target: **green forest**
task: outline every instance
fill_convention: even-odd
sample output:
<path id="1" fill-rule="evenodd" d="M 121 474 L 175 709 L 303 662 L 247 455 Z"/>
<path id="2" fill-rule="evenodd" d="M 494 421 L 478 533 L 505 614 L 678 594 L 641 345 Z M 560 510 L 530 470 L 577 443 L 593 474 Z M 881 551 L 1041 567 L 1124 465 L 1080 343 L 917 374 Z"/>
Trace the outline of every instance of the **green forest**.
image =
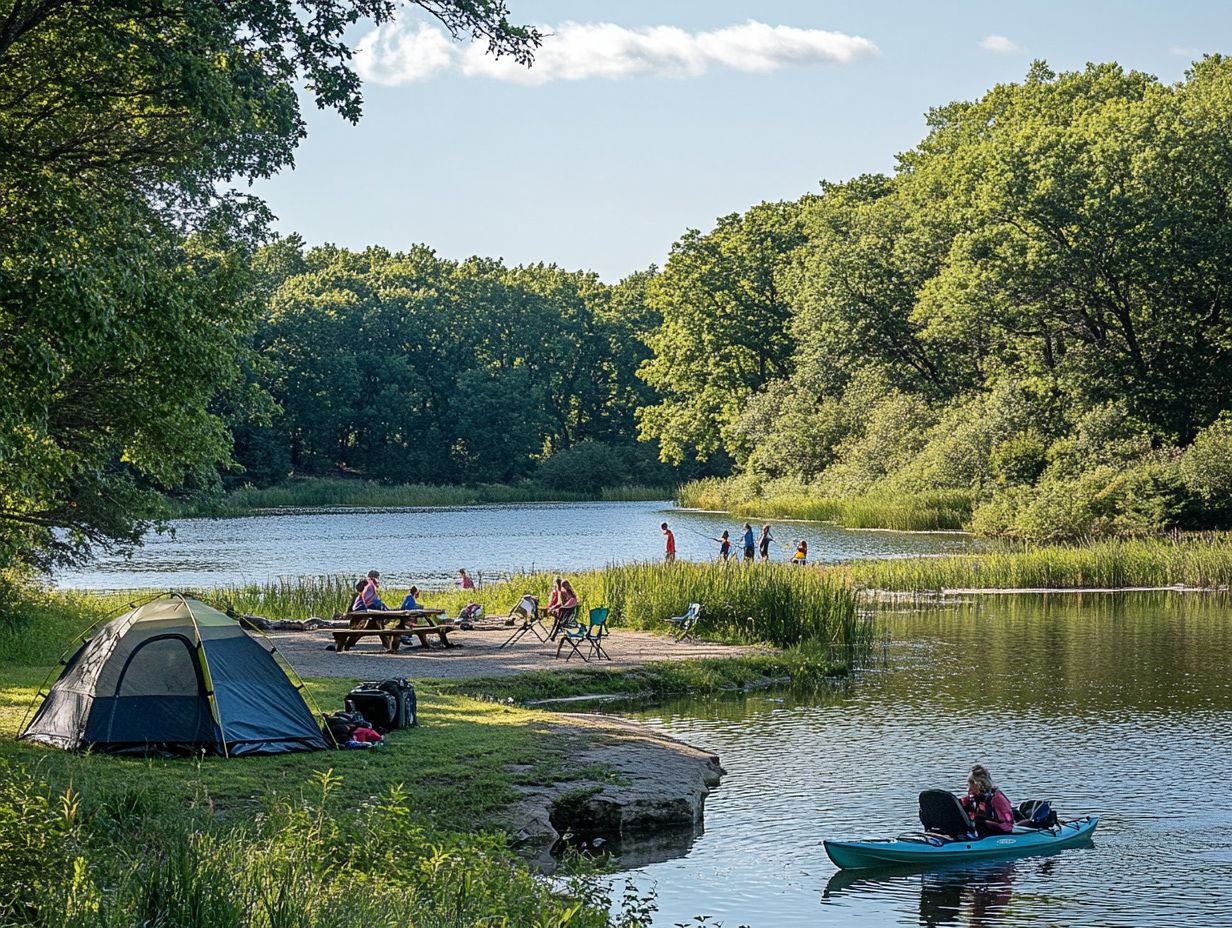
<path id="1" fill-rule="evenodd" d="M 362 478 L 386 484 L 524 484 L 595 495 L 612 486 L 680 484 L 684 504 L 880 527 L 955 528 L 1037 541 L 1225 527 L 1232 516 L 1232 265 L 1232 60 L 1204 57 L 1175 85 L 1107 63 L 1057 75 L 1037 61 L 1021 81 L 929 112 L 925 139 L 898 157 L 896 172 L 829 183 L 793 202 L 763 203 L 681 236 L 663 262 L 613 283 L 550 263 L 511 267 L 496 258 L 442 259 L 426 244 L 398 254 L 375 245 L 359 252 L 272 235 L 268 208 L 232 185 L 286 169 L 307 130 L 295 88 L 301 81 L 319 106 L 358 121 L 363 99 L 343 35 L 356 21 L 389 19 L 395 6 L 385 1 L 202 4 L 143 1 L 16 3 L 0 34 L 0 566 L 41 567 L 86 556 L 93 547 L 131 544 L 182 507 L 238 487 L 273 487 L 293 476 Z M 486 38 L 492 53 L 528 60 L 542 36 L 509 23 L 502 3 L 422 3 L 456 35 Z"/>

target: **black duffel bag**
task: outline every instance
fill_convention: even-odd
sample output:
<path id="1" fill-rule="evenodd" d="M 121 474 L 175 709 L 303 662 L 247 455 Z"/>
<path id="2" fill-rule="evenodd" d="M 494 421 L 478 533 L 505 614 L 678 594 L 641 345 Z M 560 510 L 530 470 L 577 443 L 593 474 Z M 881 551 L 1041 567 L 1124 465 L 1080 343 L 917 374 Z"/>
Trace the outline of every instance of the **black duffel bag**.
<path id="1" fill-rule="evenodd" d="M 414 686 L 406 678 L 390 678 L 374 684 L 368 684 L 392 695 L 396 702 L 396 712 L 394 720 L 394 727 L 399 728 L 411 727 L 417 724 L 417 702 Z"/>
<path id="2" fill-rule="evenodd" d="M 397 727 L 398 703 L 394 695 L 372 683 L 361 683 L 347 694 L 344 701 L 347 711 L 360 713 L 372 728 L 381 733 L 387 732 Z"/>

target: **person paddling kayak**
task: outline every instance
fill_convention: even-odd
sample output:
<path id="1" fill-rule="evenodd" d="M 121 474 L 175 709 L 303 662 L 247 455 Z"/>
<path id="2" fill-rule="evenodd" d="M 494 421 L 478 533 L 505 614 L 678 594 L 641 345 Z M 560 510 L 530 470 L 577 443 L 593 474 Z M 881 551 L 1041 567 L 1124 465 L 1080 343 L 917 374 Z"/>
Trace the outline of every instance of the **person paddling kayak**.
<path id="1" fill-rule="evenodd" d="M 981 837 L 996 834 L 1009 834 L 1014 828 L 1014 812 L 1012 804 L 1002 791 L 994 784 L 990 773 L 983 765 L 975 764 L 971 769 L 967 782 L 967 794 L 959 800 L 976 826 L 977 832 Z"/>

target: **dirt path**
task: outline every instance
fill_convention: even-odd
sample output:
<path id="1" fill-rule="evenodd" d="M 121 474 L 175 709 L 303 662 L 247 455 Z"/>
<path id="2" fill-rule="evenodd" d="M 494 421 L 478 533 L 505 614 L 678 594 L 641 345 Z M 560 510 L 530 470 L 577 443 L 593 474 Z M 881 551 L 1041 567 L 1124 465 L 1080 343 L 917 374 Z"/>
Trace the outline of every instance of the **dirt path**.
<path id="1" fill-rule="evenodd" d="M 397 676 L 458 679 L 510 675 L 565 666 L 566 645 L 560 660 L 555 660 L 556 642 L 543 643 L 529 633 L 506 648 L 500 648 L 513 630 L 502 627 L 489 630 L 457 631 L 449 637 L 459 646 L 446 649 L 438 645 L 427 648 L 405 645 L 396 653 L 385 652 L 376 638 L 364 638 L 350 651 L 338 653 L 326 648 L 334 641 L 329 631 L 280 631 L 267 634 L 301 677 L 383 678 Z M 613 660 L 601 662 L 604 667 L 628 668 L 659 661 L 734 656 L 759 652 L 758 648 L 692 641 L 677 643 L 668 637 L 641 632 L 614 630 L 603 644 Z M 575 656 L 567 662 L 569 667 L 586 666 L 579 658 Z"/>

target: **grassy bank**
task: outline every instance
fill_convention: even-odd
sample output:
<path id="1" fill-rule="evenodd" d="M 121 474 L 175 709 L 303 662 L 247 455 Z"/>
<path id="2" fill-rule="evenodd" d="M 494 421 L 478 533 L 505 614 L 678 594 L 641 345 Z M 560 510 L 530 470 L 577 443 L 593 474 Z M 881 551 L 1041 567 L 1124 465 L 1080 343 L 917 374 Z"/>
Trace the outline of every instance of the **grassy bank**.
<path id="1" fill-rule="evenodd" d="M 892 591 L 935 591 L 945 589 L 1026 589 L 1155 587 L 1177 585 L 1206 588 L 1232 585 L 1232 535 L 1224 534 L 1099 542 L 1067 547 L 1045 547 L 967 555 L 863 561 L 831 569 L 835 574 L 867 588 Z"/>
<path id="2" fill-rule="evenodd" d="M 867 633 L 866 623 L 857 619 L 855 596 L 841 578 L 779 564 L 740 565 L 736 564 L 629 564 L 569 576 L 584 607 L 608 606 L 612 611 L 610 621 L 616 627 L 664 631 L 669 617 L 683 613 L 691 601 L 705 606 L 697 632 L 711 639 L 733 643 L 768 643 L 785 647 L 812 640 L 843 648 L 858 647 Z M 213 601 L 226 603 L 238 611 L 276 618 L 302 619 L 312 615 L 328 617 L 348 603 L 353 594 L 347 578 L 325 577 L 283 581 L 264 585 L 214 589 L 201 592 Z M 422 594 L 421 601 L 454 613 L 471 600 L 482 604 L 487 615 L 505 615 L 524 593 L 535 594 L 546 604 L 554 575 L 541 573 L 520 576 L 472 591 Z M 384 593 L 387 602 L 398 603 L 404 591 L 391 588 Z"/>
<path id="3" fill-rule="evenodd" d="M 359 926 L 403 924 L 431 928 L 478 925 L 639 927 L 647 900 L 632 898 L 621 915 L 611 916 L 593 881 L 573 880 L 562 892 L 533 877 L 509 849 L 507 836 L 490 827 L 523 784 L 574 783 L 582 790 L 604 782 L 605 770 L 571 764 L 572 744 L 550 729 L 551 713 L 509 705 L 506 701 L 601 692 L 649 695 L 720 691 L 777 681 L 814 685 L 844 669 L 831 663 L 829 648 L 813 645 L 770 655 L 647 667 L 628 673 L 584 667 L 509 679 L 419 682 L 421 726 L 390 734 L 388 745 L 376 751 L 224 759 L 144 759 L 68 754 L 13 740 L 27 707 L 58 654 L 89 625 L 124 607 L 123 597 L 56 593 L 6 600 L 0 623 L 0 913 L 18 923 L 51 926 L 191 925 L 196 926 Z M 322 707 L 337 707 L 352 680 L 309 680 L 309 692 Z"/>
<path id="4" fill-rule="evenodd" d="M 441 486 L 420 484 L 384 485 L 369 481 L 334 478 L 296 479 L 277 486 L 259 489 L 250 487 L 237 489 L 219 498 L 186 504 L 178 514 L 182 516 L 239 516 L 266 509 L 287 508 L 360 507 L 440 507 L 503 503 L 658 500 L 670 499 L 674 490 L 670 487 L 623 486 L 604 489 L 599 496 L 553 490 L 544 485 L 527 481 L 515 485 L 487 484 L 468 486 Z"/>
<path id="5" fill-rule="evenodd" d="M 969 492 L 952 490 L 905 494 L 880 493 L 841 497 L 814 495 L 798 485 L 770 485 L 764 489 L 737 478 L 729 479 L 711 478 L 688 483 L 677 489 L 676 502 L 683 507 L 726 512 L 745 517 L 763 519 L 771 518 L 833 522 L 849 528 L 874 528 L 908 531 L 961 530 L 970 522 L 972 501 Z"/>

